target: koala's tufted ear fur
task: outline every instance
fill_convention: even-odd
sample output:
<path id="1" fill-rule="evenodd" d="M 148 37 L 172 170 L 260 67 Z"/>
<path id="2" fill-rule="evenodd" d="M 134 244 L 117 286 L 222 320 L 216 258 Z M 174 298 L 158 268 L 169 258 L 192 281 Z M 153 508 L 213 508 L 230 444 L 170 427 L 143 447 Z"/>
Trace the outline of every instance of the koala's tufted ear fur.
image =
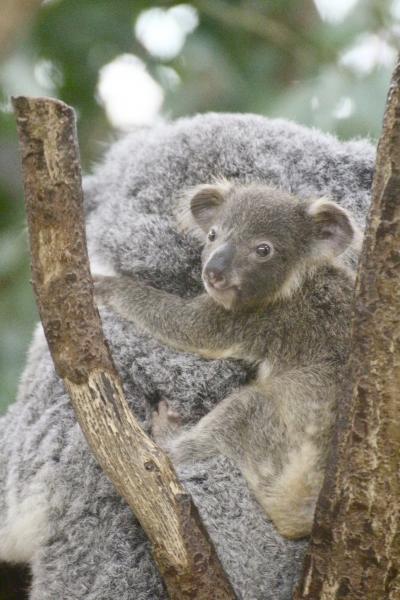
<path id="1" fill-rule="evenodd" d="M 205 238 L 204 233 L 208 232 L 220 209 L 224 203 L 227 195 L 232 188 L 232 184 L 227 180 L 223 178 L 217 178 L 213 184 L 203 184 L 184 190 L 177 198 L 177 202 L 174 210 L 178 227 L 181 231 L 191 234 L 203 243 Z"/>
<path id="2" fill-rule="evenodd" d="M 193 218 L 203 231 L 207 232 L 212 225 L 218 212 L 225 200 L 221 187 L 216 185 L 205 185 L 198 188 L 192 197 L 190 203 L 190 208 Z"/>
<path id="3" fill-rule="evenodd" d="M 349 245 L 356 241 L 360 235 L 358 229 L 354 224 L 351 217 L 347 211 L 334 202 L 323 199 L 319 199 L 311 202 L 308 206 L 307 212 L 313 219 L 316 244 L 315 250 L 322 255 L 326 255 L 337 256 L 343 253 Z"/>

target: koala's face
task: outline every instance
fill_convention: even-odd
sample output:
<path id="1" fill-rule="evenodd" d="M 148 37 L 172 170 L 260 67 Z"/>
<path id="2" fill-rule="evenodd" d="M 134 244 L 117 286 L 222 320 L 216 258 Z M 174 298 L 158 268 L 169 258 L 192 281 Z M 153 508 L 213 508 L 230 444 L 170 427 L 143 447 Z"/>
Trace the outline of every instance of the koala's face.
<path id="1" fill-rule="evenodd" d="M 318 262 L 327 261 L 343 252 L 353 239 L 354 229 L 348 213 L 334 203 L 323 200 L 304 202 L 279 190 L 261 185 L 237 186 L 223 184 L 199 187 L 191 199 L 191 215 L 202 232 L 205 244 L 202 256 L 202 276 L 206 291 L 216 301 L 228 309 L 235 308 L 245 305 L 258 305 L 291 295 L 300 284 L 308 270 Z"/>

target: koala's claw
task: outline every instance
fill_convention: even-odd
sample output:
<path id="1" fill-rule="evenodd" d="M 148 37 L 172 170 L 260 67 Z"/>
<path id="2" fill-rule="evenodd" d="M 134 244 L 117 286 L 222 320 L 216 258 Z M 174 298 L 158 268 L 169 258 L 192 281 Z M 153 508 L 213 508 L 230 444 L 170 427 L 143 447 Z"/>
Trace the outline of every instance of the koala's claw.
<path id="1" fill-rule="evenodd" d="M 98 275 L 92 276 L 94 288 L 94 293 L 96 300 L 101 301 L 107 301 L 112 293 L 115 287 L 115 277 L 110 276 Z"/>
<path id="2" fill-rule="evenodd" d="M 158 442 L 163 442 L 172 437 L 180 428 L 182 424 L 182 420 L 179 414 L 169 407 L 168 401 L 162 400 L 158 403 L 157 410 L 152 413 L 152 432 L 154 439 Z"/>

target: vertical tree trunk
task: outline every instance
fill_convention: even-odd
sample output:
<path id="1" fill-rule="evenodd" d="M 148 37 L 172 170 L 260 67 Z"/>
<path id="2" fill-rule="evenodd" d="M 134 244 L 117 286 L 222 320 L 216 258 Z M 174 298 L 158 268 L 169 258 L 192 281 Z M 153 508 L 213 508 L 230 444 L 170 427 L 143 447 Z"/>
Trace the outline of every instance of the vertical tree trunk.
<path id="1" fill-rule="evenodd" d="M 53 99 L 20 97 L 13 100 L 21 146 L 25 193 L 31 248 L 33 284 L 43 326 L 56 369 L 69 393 L 76 415 L 94 455 L 118 491 L 128 503 L 151 541 L 154 557 L 172 599 L 234 600 L 235 595 L 191 498 L 182 487 L 168 458 L 143 432 L 130 410 L 124 396 L 121 383 L 105 341 L 98 312 L 93 300 L 93 291 L 86 245 L 80 167 L 73 109 Z"/>
<path id="2" fill-rule="evenodd" d="M 378 148 L 371 208 L 358 272 L 349 374 L 349 402 L 345 403 L 339 421 L 339 436 L 336 454 L 328 472 L 317 510 L 310 548 L 306 560 L 303 577 L 294 596 L 296 600 L 398 600 L 400 596 L 400 297 L 400 59 L 394 72 L 388 97 L 382 133 Z"/>

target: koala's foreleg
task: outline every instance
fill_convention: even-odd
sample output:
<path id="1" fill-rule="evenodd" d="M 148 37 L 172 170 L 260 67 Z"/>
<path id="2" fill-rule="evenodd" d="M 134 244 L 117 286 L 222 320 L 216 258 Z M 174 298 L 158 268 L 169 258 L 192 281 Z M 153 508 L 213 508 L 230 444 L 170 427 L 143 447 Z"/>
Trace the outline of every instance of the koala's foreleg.
<path id="1" fill-rule="evenodd" d="M 193 352 L 209 358 L 225 358 L 229 356 L 241 357 L 241 335 L 244 328 L 238 327 L 236 317 L 218 305 L 206 294 L 190 299 L 180 297 L 144 284 L 133 277 L 122 276 L 114 277 L 96 276 L 94 280 L 96 297 L 99 302 L 108 306 L 126 319 L 134 322 L 142 329 L 164 343 L 181 351 Z"/>

